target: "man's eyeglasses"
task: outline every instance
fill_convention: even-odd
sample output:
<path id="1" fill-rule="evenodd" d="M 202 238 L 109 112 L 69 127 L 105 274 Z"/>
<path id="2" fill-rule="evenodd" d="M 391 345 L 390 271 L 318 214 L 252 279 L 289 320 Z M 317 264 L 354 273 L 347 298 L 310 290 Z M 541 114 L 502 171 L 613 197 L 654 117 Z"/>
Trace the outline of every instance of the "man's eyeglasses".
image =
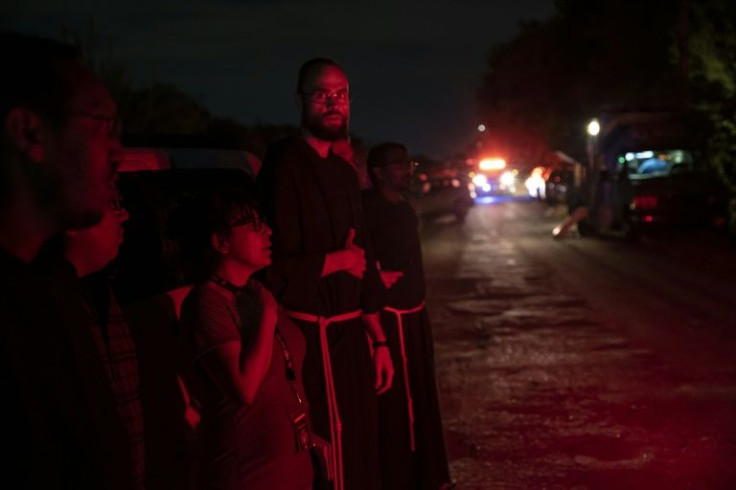
<path id="1" fill-rule="evenodd" d="M 326 104 L 328 99 L 329 99 L 338 104 L 346 104 L 352 101 L 347 90 L 340 90 L 335 92 L 331 92 L 324 90 L 316 90 L 311 92 L 300 92 L 301 95 L 309 97 L 312 102 L 318 104 Z"/>
<path id="2" fill-rule="evenodd" d="M 105 125 L 108 137 L 115 139 L 119 139 L 121 132 L 121 122 L 119 118 L 98 114 L 79 112 L 69 114 L 69 117 L 79 117 L 93 120 L 102 126 Z"/>

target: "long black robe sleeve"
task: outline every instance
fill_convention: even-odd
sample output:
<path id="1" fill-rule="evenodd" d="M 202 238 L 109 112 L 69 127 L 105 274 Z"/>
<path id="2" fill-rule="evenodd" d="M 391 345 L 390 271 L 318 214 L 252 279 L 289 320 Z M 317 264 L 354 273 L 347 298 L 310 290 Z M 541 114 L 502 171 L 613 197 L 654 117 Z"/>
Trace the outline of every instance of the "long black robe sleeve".
<path id="1" fill-rule="evenodd" d="M 303 229 L 299 221 L 301 215 L 299 199 L 298 180 L 292 166 L 279 164 L 280 151 L 268 153 L 258 180 L 262 193 L 262 202 L 266 216 L 273 230 L 272 241 L 274 272 L 281 281 L 282 287 L 279 295 L 283 303 L 287 305 L 300 304 L 303 296 L 318 289 L 325 258 L 325 252 L 304 252 L 304 244 Z"/>
<path id="2" fill-rule="evenodd" d="M 381 280 L 377 266 L 377 261 L 372 242 L 369 235 L 369 231 L 360 201 L 357 204 L 361 206 L 360 217 L 362 235 L 358 245 L 364 248 L 366 256 L 366 269 L 362 283 L 360 303 L 364 313 L 375 313 L 381 310 L 385 305 L 385 297 L 387 292 Z"/>
<path id="3" fill-rule="evenodd" d="M 289 138 L 270 147 L 258 179 L 264 212 L 273 229 L 273 271 L 284 285 L 275 293 L 288 309 L 329 316 L 361 309 L 369 314 L 382 308 L 384 288 L 377 271 L 368 238 L 362 210 L 357 174 L 347 162 L 332 154 L 322 159 L 302 138 Z M 356 231 L 355 243 L 366 250 L 367 268 L 362 281 L 343 271 L 321 278 L 326 254 L 343 248 L 351 227 Z"/>
<path id="4" fill-rule="evenodd" d="M 402 309 L 410 309 L 420 304 L 424 300 L 425 287 L 421 247 L 418 235 L 418 221 L 412 207 L 404 201 L 391 203 L 377 191 L 363 191 L 363 208 L 367 231 L 370 235 L 373 251 L 383 270 L 401 271 L 405 274 L 384 294 L 386 305 Z"/>

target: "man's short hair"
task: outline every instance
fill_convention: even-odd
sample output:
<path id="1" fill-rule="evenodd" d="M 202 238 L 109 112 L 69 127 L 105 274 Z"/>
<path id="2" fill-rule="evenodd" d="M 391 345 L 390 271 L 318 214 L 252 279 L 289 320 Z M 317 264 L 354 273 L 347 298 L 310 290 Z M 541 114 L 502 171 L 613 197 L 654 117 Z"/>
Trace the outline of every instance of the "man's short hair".
<path id="1" fill-rule="evenodd" d="M 374 168 L 384 167 L 390 163 L 392 163 L 392 157 L 395 156 L 395 152 L 401 152 L 408 155 L 408 150 L 406 146 L 400 143 L 394 142 L 384 142 L 372 147 L 369 152 L 366 161 L 369 177 L 374 187 L 377 187 L 379 183 L 373 171 Z"/>
<path id="2" fill-rule="evenodd" d="M 327 58 L 313 58 L 304 63 L 299 69 L 297 85 L 297 94 L 303 93 L 307 80 L 324 67 L 330 66 L 338 69 L 344 72 L 343 68 L 336 62 Z"/>
<path id="3" fill-rule="evenodd" d="M 24 107 L 33 111 L 53 126 L 61 127 L 65 119 L 66 107 L 74 89 L 64 69 L 79 60 L 78 51 L 71 45 L 46 39 L 28 36 L 12 32 L 0 32 L 0 65 L 3 69 L 0 78 L 0 125 L 2 125 L 0 136 L 0 203 L 7 197 L 13 185 L 12 181 L 9 155 L 13 151 L 5 134 L 7 130 L 5 122 L 10 111 L 18 107 Z"/>
<path id="4" fill-rule="evenodd" d="M 16 107 L 26 107 L 36 112 L 53 124 L 61 124 L 64 119 L 66 105 L 73 91 L 64 71 L 65 65 L 79 61 L 79 50 L 69 44 L 47 39 L 29 36 L 13 32 L 1 32 L 0 37 L 0 64 L 3 68 L 0 78 L 0 114 L 3 122 L 10 111 Z"/>

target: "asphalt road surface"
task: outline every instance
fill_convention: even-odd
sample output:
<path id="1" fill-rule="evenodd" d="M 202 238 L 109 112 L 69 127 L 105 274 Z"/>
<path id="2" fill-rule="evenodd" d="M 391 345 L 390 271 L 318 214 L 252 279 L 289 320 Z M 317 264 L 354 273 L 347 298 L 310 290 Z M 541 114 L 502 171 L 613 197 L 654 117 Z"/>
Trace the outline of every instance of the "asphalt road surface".
<path id="1" fill-rule="evenodd" d="M 428 306 L 435 336 L 438 379 L 452 473 L 460 489 L 736 489 L 736 250 L 706 233 L 688 233 L 635 244 L 596 238 L 552 240 L 551 229 L 562 218 L 538 202 L 521 201 L 474 206 L 463 225 L 450 218 L 426 225 L 421 233 L 428 284 Z"/>

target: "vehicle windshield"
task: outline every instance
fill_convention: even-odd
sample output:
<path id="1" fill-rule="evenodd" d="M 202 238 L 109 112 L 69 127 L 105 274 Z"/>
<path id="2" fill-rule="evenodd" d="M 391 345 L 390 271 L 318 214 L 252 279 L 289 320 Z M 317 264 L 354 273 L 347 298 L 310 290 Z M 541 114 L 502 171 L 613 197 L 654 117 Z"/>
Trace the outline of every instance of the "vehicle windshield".
<path id="1" fill-rule="evenodd" d="M 682 173 L 688 173 L 699 170 L 699 166 L 696 161 L 691 151 L 682 149 L 672 149 L 668 150 L 649 150 L 634 152 L 629 152 L 619 155 L 618 160 L 619 170 L 627 173 L 629 177 L 634 179 L 672 175 Z"/>

